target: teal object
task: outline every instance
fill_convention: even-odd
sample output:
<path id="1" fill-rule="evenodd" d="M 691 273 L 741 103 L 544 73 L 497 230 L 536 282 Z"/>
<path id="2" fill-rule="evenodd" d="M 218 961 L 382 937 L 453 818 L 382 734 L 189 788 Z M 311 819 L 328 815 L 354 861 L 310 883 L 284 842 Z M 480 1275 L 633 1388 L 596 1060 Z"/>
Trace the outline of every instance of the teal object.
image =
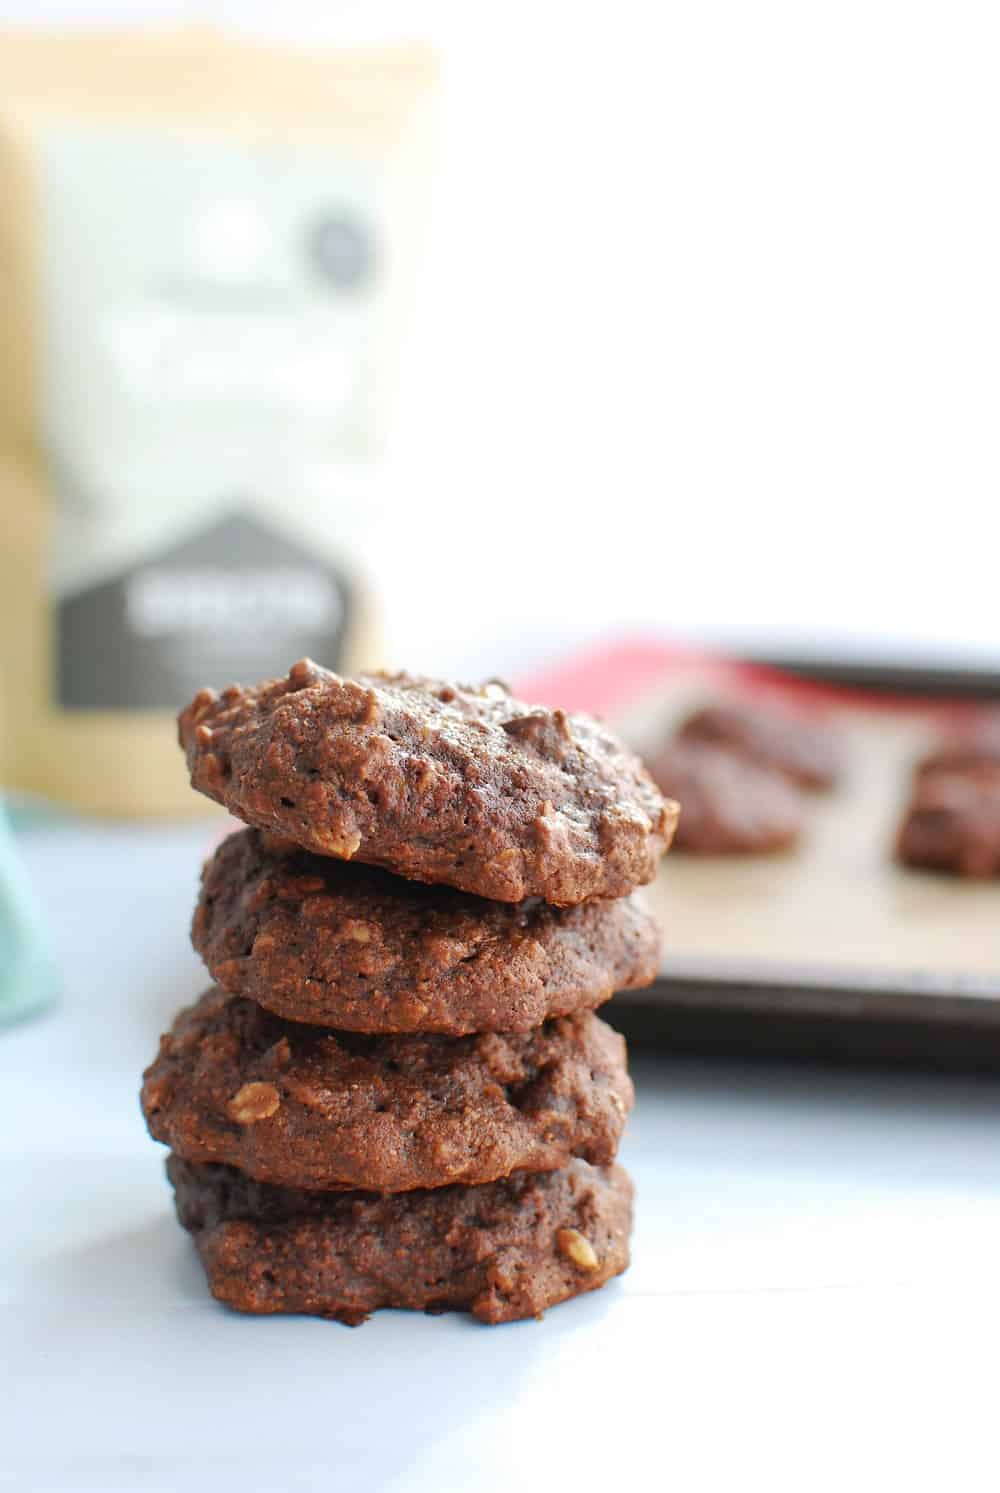
<path id="1" fill-rule="evenodd" d="M 2 801 L 0 801 L 0 1026 L 23 1019 L 48 1007 L 54 1000 L 57 982 L 55 962 L 39 910 L 31 893 Z"/>

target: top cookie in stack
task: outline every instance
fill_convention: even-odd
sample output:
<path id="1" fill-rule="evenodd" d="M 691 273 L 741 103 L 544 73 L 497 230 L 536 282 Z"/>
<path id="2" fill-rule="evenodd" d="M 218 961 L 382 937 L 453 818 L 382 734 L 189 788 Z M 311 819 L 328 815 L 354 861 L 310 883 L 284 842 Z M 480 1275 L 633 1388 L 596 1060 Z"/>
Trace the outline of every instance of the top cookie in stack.
<path id="1" fill-rule="evenodd" d="M 659 931 L 633 891 L 653 877 L 678 813 L 632 756 L 595 721 L 519 704 L 496 682 L 475 691 L 402 674 L 346 680 L 303 660 L 282 681 L 199 694 L 179 719 L 193 784 L 252 826 L 226 840 L 205 867 L 192 938 L 219 987 L 179 1018 L 146 1076 L 142 1101 L 152 1133 L 172 1147 L 171 1172 L 182 1222 L 194 1232 L 215 1295 L 244 1310 L 311 1311 L 355 1322 L 376 1306 L 466 1307 L 490 1322 L 528 1315 L 607 1280 L 626 1266 L 632 1186 L 612 1163 L 632 1096 L 621 1039 L 591 1013 L 616 990 L 650 982 L 658 965 Z"/>
<path id="2" fill-rule="evenodd" d="M 378 866 L 407 879 L 447 885 L 505 903 L 537 895 L 555 907 L 623 896 L 651 880 L 676 826 L 677 806 L 665 801 L 637 759 L 594 720 L 519 704 L 499 682 L 471 690 L 401 674 L 344 679 L 302 659 L 285 678 L 252 688 L 200 692 L 180 717 L 180 735 L 195 788 L 222 804 L 238 818 L 317 853 Z"/>

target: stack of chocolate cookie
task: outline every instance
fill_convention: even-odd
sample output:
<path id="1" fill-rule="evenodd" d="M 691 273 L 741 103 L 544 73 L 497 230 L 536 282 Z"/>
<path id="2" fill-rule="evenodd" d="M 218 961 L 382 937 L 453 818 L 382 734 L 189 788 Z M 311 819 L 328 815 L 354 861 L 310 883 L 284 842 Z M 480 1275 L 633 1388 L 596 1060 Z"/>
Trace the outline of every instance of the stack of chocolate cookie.
<path id="1" fill-rule="evenodd" d="M 194 785 L 252 826 L 225 840 L 205 867 L 192 938 L 217 984 L 177 1020 L 144 1078 L 142 1101 L 150 1132 L 172 1148 L 168 1166 L 181 1223 L 192 1232 L 215 1296 L 250 1312 L 308 1312 L 355 1323 L 380 1306 L 469 1310 L 490 1323 L 532 1316 L 623 1271 L 628 1261 L 632 1184 L 613 1160 L 632 1099 L 623 1042 L 593 1011 L 616 990 L 650 982 L 658 968 L 659 932 L 633 890 L 653 877 L 677 818 L 638 762 L 594 721 L 519 704 L 497 683 L 475 691 L 397 674 L 345 680 L 303 660 L 282 680 L 198 695 L 179 720 Z"/>

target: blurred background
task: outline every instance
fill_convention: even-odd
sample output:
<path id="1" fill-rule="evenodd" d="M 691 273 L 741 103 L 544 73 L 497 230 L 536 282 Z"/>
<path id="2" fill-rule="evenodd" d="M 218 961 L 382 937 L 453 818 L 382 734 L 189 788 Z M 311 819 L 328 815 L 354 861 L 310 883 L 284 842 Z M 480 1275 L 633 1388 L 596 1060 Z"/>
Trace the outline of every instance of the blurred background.
<path id="1" fill-rule="evenodd" d="M 588 7 L 512 3 L 491 17 L 457 4 L 165 5 L 6 4 L 4 18 L 40 24 L 211 22 L 255 36 L 431 42 L 441 62 L 434 155 L 421 157 L 413 185 L 421 223 L 392 247 L 406 261 L 407 313 L 396 321 L 377 377 L 393 386 L 377 462 L 332 473 L 311 499 L 329 511 L 328 532 L 362 565 L 376 596 L 386 660 L 442 672 L 519 674 L 558 654 L 607 635 L 651 631 L 761 650 L 1000 662 L 993 596 L 999 454 L 994 434 L 1000 214 L 990 183 L 999 110 L 993 85 L 994 19 L 988 6 L 868 4 L 808 7 L 787 3 Z"/>
<path id="2" fill-rule="evenodd" d="M 999 207 L 990 191 L 1000 108 L 995 95 L 996 19 L 984 4 L 708 4 L 596 7 L 505 6 L 502 24 L 471 15 L 443 29 L 444 125 L 433 231 L 395 445 L 395 514 L 407 513 L 428 585 L 415 581 L 409 544 L 399 545 L 387 589 L 391 635 L 447 668 L 514 670 L 524 661 L 613 630 L 653 629 L 756 648 L 999 660 L 1000 642 L 991 593 L 1000 512 L 996 439 Z M 439 518 L 430 543 L 420 520 L 426 506 Z"/>

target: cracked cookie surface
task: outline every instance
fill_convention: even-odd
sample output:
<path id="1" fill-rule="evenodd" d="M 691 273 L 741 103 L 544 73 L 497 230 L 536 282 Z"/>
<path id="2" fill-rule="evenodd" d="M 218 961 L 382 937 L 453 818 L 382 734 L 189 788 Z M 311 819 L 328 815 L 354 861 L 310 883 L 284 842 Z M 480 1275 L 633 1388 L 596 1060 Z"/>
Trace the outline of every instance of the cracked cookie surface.
<path id="1" fill-rule="evenodd" d="M 645 985 L 657 975 L 661 940 L 657 923 L 637 895 L 557 910 L 537 898 L 516 904 L 493 902 L 445 887 L 406 882 L 378 869 L 313 855 L 252 829 L 229 836 L 206 863 L 191 938 L 215 980 L 233 993 L 245 995 L 290 1020 L 364 1032 L 432 1032 L 453 1035 L 492 1031 L 526 1031 L 552 1017 L 598 1006 L 615 991 Z"/>
<path id="2" fill-rule="evenodd" d="M 189 1161 L 226 1163 L 261 1181 L 297 1188 L 330 1189 L 359 1188 L 389 1192 L 493 1181 L 516 1171 L 548 1171 L 563 1167 L 576 1156 L 599 1166 L 612 1162 L 633 1097 L 622 1038 L 592 1013 L 558 1018 L 524 1034 L 368 1036 L 284 1022 L 247 999 L 213 988 L 176 1020 L 143 1078 L 142 1105 L 151 1134 Z"/>
<path id="3" fill-rule="evenodd" d="M 597 1288 L 627 1267 L 632 1205 L 632 1183 L 620 1167 L 597 1168 L 576 1160 L 562 1170 L 514 1177 L 473 1187 L 455 1186 L 403 1194 L 313 1193 L 261 1184 L 226 1166 L 192 1164 L 173 1154 L 167 1164 L 179 1220 L 193 1234 L 213 1296 L 231 1307 L 250 1313 L 304 1313 L 327 1316 L 355 1325 L 377 1308 L 394 1307 L 428 1311 L 467 1310 L 488 1324 L 535 1317 L 559 1302 Z"/>
<path id="4" fill-rule="evenodd" d="M 371 674 L 351 681 L 301 659 L 284 678 L 249 687 L 201 691 L 179 717 L 179 737 L 188 759 L 192 785 L 246 822 L 319 854 L 377 865 L 407 879 L 447 884 L 495 901 L 518 902 L 535 895 L 556 906 L 623 896 L 652 879 L 676 825 L 677 806 L 663 797 L 637 758 L 600 724 L 588 717 L 526 706 L 496 682 L 472 689 L 402 674 Z"/>

